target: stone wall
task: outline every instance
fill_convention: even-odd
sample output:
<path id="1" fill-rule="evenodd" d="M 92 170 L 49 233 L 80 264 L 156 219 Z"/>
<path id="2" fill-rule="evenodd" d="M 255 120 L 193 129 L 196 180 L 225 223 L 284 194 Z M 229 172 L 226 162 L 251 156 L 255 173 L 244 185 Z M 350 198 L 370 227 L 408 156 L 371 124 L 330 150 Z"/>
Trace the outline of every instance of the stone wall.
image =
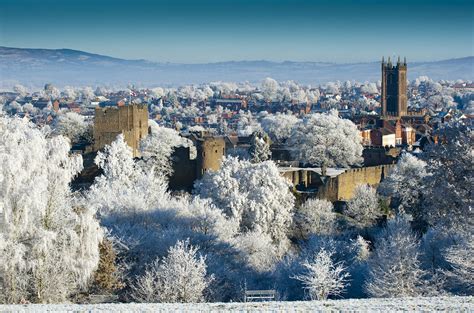
<path id="1" fill-rule="evenodd" d="M 177 191 L 179 190 L 192 191 L 194 183 L 196 179 L 196 160 L 190 158 L 190 148 L 181 146 L 175 148 L 172 156 L 172 160 L 173 172 L 169 179 L 169 188 L 172 190 Z"/>
<path id="2" fill-rule="evenodd" d="M 346 169 L 327 169 L 331 172 L 330 176 L 321 176 L 319 168 L 280 168 L 280 175 L 290 181 L 297 190 L 305 194 L 311 194 L 318 198 L 327 200 L 333 202 L 342 201 L 346 201 L 352 198 L 354 193 L 355 188 L 359 185 L 368 185 L 376 187 L 381 181 L 390 171 L 394 165 L 389 164 L 385 165 Z"/>
<path id="3" fill-rule="evenodd" d="M 321 186 L 318 189 L 317 197 L 326 199 L 333 202 L 338 201 L 347 201 L 353 197 L 355 189 L 358 185 L 369 185 L 376 188 L 385 176 L 386 177 L 394 165 L 390 164 L 388 165 L 384 165 L 368 167 L 349 169 L 336 177 L 330 178 Z"/>
<path id="4" fill-rule="evenodd" d="M 139 141 L 148 135 L 148 110 L 146 105 L 132 105 L 116 107 L 96 108 L 95 111 L 94 127 L 93 131 L 94 139 L 94 151 L 98 151 L 115 140 L 118 135 L 122 133 L 126 142 L 133 150 L 134 157 L 138 156 Z"/>

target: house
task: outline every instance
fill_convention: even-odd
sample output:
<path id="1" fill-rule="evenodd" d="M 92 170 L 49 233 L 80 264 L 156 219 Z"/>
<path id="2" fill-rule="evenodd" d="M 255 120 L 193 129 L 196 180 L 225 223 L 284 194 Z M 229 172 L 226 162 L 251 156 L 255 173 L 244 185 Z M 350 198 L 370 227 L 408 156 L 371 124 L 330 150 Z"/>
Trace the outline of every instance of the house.
<path id="1" fill-rule="evenodd" d="M 371 144 L 374 146 L 391 147 L 395 147 L 396 145 L 396 133 L 386 128 L 379 128 L 377 129 L 373 129 L 371 132 L 370 140 L 371 138 Z"/>
<path id="2" fill-rule="evenodd" d="M 212 99 L 210 104 L 211 104 L 212 109 L 218 106 L 224 107 L 222 108 L 231 110 L 235 111 L 238 111 L 242 109 L 246 109 L 247 107 L 247 101 L 244 99 L 236 98 L 238 99 L 228 98 L 223 98 L 221 99 Z"/>
<path id="3" fill-rule="evenodd" d="M 39 109 L 41 110 L 45 108 L 50 104 L 50 100 L 49 99 L 41 98 L 43 99 L 39 99 L 35 101 L 33 101 L 31 102 L 34 107 Z"/>
<path id="4" fill-rule="evenodd" d="M 363 161 L 364 166 L 375 166 L 389 164 L 395 164 L 399 155 L 401 151 L 401 148 L 395 147 L 390 148 L 382 147 L 375 147 L 371 146 L 369 147 L 365 147 L 362 153 Z"/>

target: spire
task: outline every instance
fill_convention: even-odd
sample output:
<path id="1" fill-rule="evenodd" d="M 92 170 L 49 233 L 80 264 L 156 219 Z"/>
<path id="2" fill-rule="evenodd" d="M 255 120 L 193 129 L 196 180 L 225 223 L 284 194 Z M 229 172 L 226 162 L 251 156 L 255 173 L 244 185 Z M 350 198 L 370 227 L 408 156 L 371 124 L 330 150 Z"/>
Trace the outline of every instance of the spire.
<path id="1" fill-rule="evenodd" d="M 388 60 L 388 65 L 391 66 L 391 59 L 389 55 Z"/>
<path id="2" fill-rule="evenodd" d="M 397 64 L 400 64 L 400 56 L 398 56 Z"/>
<path id="3" fill-rule="evenodd" d="M 384 56 L 382 56 L 382 64 L 384 64 Z"/>
<path id="4" fill-rule="evenodd" d="M 406 57 L 404 57 L 404 65 L 406 66 L 407 65 L 406 62 Z"/>

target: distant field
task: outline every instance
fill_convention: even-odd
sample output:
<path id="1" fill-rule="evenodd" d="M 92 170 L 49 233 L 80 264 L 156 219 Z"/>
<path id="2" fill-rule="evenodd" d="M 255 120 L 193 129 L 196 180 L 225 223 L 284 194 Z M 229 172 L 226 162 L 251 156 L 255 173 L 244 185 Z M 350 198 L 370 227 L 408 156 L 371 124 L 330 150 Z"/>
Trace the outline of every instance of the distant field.
<path id="1" fill-rule="evenodd" d="M 320 301 L 276 302 L 254 303 L 210 303 L 188 304 L 107 304 L 82 305 L 74 304 L 42 305 L 37 304 L 25 305 L 0 305 L 0 312 L 113 312 L 222 312 L 226 311 L 239 312 L 321 312 L 347 311 L 368 312 L 430 312 L 437 311 L 460 312 L 474 312 L 474 297 L 443 297 L 421 298 L 377 299 L 336 300 Z"/>

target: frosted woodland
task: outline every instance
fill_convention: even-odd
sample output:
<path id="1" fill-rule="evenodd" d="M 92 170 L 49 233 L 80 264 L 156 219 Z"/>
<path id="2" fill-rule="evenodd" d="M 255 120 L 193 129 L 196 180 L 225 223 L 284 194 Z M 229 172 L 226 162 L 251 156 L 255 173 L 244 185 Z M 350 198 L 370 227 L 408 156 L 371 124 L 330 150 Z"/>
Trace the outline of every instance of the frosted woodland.
<path id="1" fill-rule="evenodd" d="M 244 290 L 275 290 L 280 301 L 374 298 L 471 296 L 474 292 L 473 215 L 473 133 L 468 115 L 473 113 L 473 93 L 460 93 L 454 86 L 467 82 L 434 82 L 425 76 L 410 82 L 410 107 L 424 110 L 444 119 L 432 133 L 440 140 L 427 143 L 422 151 L 404 150 L 392 170 L 376 188 L 365 185 L 357 186 L 353 198 L 339 208 L 327 200 L 302 197 L 280 173 L 278 165 L 271 157 L 270 143 L 284 144 L 292 148 L 292 158 L 320 168 L 323 173 L 334 169 L 361 165 L 364 146 L 356 123 L 342 116 L 345 111 L 371 115 L 378 106 L 379 83 L 335 82 L 321 87 L 301 86 L 293 82 L 278 82 L 269 78 L 259 85 L 223 83 L 167 89 L 159 87 L 144 91 L 132 87 L 125 91 L 112 88 L 70 87 L 60 90 L 52 86 L 36 92 L 19 85 L 15 87 L 15 99 L 3 98 L 0 116 L 0 304 L 38 303 L 88 303 L 93 295 L 111 295 L 119 302 L 168 303 L 223 302 L 243 301 Z M 150 120 L 149 135 L 139 143 L 140 157 L 135 159 L 122 134 L 98 153 L 94 161 L 100 172 L 89 188 L 72 188 L 73 181 L 82 170 L 84 161 L 80 153 L 74 153 L 70 148 L 79 142 L 91 140 L 93 122 L 87 113 L 93 102 L 103 101 L 117 94 L 123 99 L 148 105 L 151 119 L 160 114 L 160 123 Z M 249 149 L 226 155 L 219 170 L 206 172 L 194 185 L 192 192 L 171 192 L 168 183 L 173 172 L 172 155 L 176 147 L 187 147 L 193 152 L 193 143 L 180 134 L 204 129 L 217 134 L 236 133 L 250 138 Z M 234 124 L 219 118 L 232 110 L 221 106 L 201 106 L 204 100 L 245 92 L 260 108 L 258 112 L 242 109 L 236 111 Z M 302 103 L 317 104 L 325 110 L 296 114 L 288 109 Z M 188 118 L 206 115 L 213 127 L 185 123 Z M 55 99 L 76 99 L 76 106 L 54 108 Z M 31 104 L 35 97 L 47 99 L 43 109 Z M 281 106 L 280 113 L 265 109 L 269 104 Z"/>

